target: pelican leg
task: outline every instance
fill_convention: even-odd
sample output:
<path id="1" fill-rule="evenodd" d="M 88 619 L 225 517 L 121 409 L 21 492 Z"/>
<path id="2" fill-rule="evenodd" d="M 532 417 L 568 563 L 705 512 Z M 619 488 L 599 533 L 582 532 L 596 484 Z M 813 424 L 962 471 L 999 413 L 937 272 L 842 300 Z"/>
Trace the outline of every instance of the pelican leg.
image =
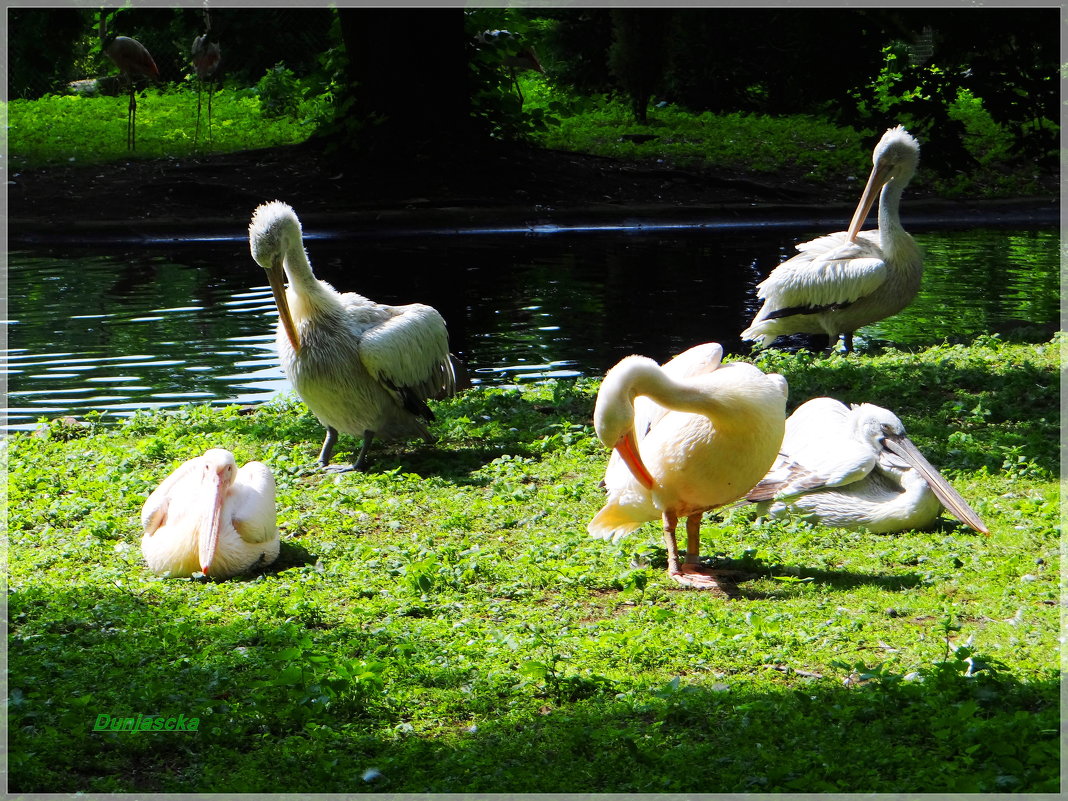
<path id="1" fill-rule="evenodd" d="M 664 512 L 662 516 L 663 522 L 663 531 L 665 543 L 667 549 L 668 565 L 668 572 L 672 577 L 680 573 L 679 562 L 679 557 L 676 537 L 677 517 L 673 514 L 669 512 Z"/>
<path id="2" fill-rule="evenodd" d="M 374 437 L 374 432 L 370 430 L 366 430 L 364 434 L 362 446 L 357 458 L 353 465 L 352 469 L 360 471 L 365 470 L 366 456 Z"/>
<path id="3" fill-rule="evenodd" d="M 329 463 L 338 434 L 335 428 L 328 427 L 326 437 L 319 458 L 320 463 L 327 472 L 337 473 L 355 471 L 364 471 L 367 453 L 374 437 L 374 432 L 370 430 L 364 431 L 363 443 L 357 458 L 352 465 L 330 465 Z"/>
<path id="4" fill-rule="evenodd" d="M 318 459 L 321 466 L 325 468 L 329 465 L 338 436 L 337 430 L 327 425 L 326 434 Z"/>
<path id="5" fill-rule="evenodd" d="M 853 332 L 849 331 L 851 332 L 846 332 L 844 336 L 845 340 L 845 353 L 847 354 L 853 351 Z"/>
<path id="6" fill-rule="evenodd" d="M 719 581 L 715 572 L 703 567 L 699 563 L 701 513 L 695 513 L 686 519 L 687 537 L 687 553 L 685 563 L 680 566 L 676 549 L 674 563 L 671 558 L 671 550 L 669 546 L 669 576 L 677 583 L 690 589 L 717 590 L 730 593 Z M 667 513 L 665 516 L 665 539 L 668 537 Z M 672 530 L 670 541 L 674 542 L 674 530 Z"/>

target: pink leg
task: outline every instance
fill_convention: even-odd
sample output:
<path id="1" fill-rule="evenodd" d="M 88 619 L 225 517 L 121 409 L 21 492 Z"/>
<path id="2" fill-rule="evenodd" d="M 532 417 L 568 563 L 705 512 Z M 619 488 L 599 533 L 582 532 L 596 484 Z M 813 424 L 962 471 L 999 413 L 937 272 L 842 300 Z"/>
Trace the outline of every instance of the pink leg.
<path id="1" fill-rule="evenodd" d="M 699 562 L 701 513 L 689 516 L 686 521 L 687 535 L 687 553 L 685 564 L 679 565 L 675 530 L 678 518 L 665 512 L 663 516 L 665 542 L 668 548 L 668 572 L 671 579 L 682 586 L 693 589 L 723 590 L 713 572 L 700 566 Z"/>

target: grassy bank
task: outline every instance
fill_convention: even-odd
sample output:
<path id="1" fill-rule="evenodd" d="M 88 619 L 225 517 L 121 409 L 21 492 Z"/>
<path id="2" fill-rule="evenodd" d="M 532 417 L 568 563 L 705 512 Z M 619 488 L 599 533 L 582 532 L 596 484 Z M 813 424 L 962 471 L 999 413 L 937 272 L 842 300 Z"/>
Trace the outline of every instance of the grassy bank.
<path id="1" fill-rule="evenodd" d="M 531 140 L 540 146 L 622 159 L 654 162 L 686 169 L 707 169 L 817 185 L 862 179 L 881 130 L 859 131 L 810 115 L 781 115 L 696 113 L 671 103 L 655 104 L 646 123 L 635 123 L 629 103 L 622 97 L 575 95 L 530 72 L 520 76 L 526 110 L 536 118 L 552 121 L 531 132 Z M 206 93 L 203 97 L 199 140 L 194 148 L 198 95 L 190 86 L 151 87 L 138 94 L 136 155 L 125 149 L 127 96 L 48 96 L 35 100 L 13 100 L 8 103 L 10 160 L 14 169 L 73 163 L 104 163 L 136 157 L 162 159 L 287 145 L 304 141 L 327 116 L 333 95 L 291 77 L 244 89 L 223 88 L 213 94 L 211 138 L 207 136 Z M 949 177 L 922 169 L 912 188 L 946 197 L 1017 197 L 1048 192 L 1033 165 L 1011 156 L 1012 132 L 995 123 L 980 101 L 963 91 L 949 113 L 965 132 L 963 145 L 974 160 L 973 168 Z"/>
<path id="2" fill-rule="evenodd" d="M 946 518 L 938 530 L 881 536 L 811 526 L 800 521 L 760 522 L 745 508 L 705 518 L 702 550 L 752 571 L 737 600 L 678 590 L 666 580 L 660 532 L 650 523 L 617 547 L 588 537 L 584 526 L 603 500 L 598 484 L 607 456 L 589 426 L 596 381 L 473 390 L 436 406 L 438 445 L 378 448 L 371 473 L 326 476 L 311 469 L 322 430 L 301 404 L 288 399 L 245 412 L 194 406 L 170 414 L 141 414 L 122 424 L 50 425 L 39 434 L 10 437 L 10 789 L 14 791 L 625 792 L 1052 792 L 1058 790 L 1058 342 L 1023 346 L 985 337 L 972 345 L 832 358 L 766 352 L 757 363 L 787 376 L 792 408 L 816 394 L 879 403 L 897 411 L 917 444 L 971 502 L 992 531 L 986 539 Z M 261 575 L 219 583 L 156 579 L 140 559 L 138 513 L 146 494 L 176 465 L 214 445 L 269 463 L 277 476 L 282 550 L 279 563 Z M 197 732 L 91 732 L 98 714 L 196 716 Z"/>

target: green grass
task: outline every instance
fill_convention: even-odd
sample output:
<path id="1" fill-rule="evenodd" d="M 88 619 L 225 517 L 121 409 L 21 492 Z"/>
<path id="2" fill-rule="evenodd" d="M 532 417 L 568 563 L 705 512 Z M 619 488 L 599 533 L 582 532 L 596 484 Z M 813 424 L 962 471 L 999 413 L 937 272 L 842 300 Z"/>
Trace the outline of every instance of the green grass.
<path id="1" fill-rule="evenodd" d="M 701 168 L 773 176 L 787 175 L 812 186 L 851 179 L 863 182 L 870 167 L 871 149 L 883 130 L 859 130 L 834 124 L 817 116 L 734 113 L 723 114 L 695 113 L 671 103 L 652 102 L 645 125 L 635 122 L 628 100 L 620 96 L 566 97 L 539 76 L 527 73 L 520 77 L 527 108 L 553 115 L 560 121 L 535 135 L 542 146 L 619 158 L 658 162 L 685 169 Z M 964 145 L 975 159 L 975 168 L 950 178 L 922 170 L 914 180 L 914 186 L 947 197 L 1007 197 L 1040 192 L 1032 164 L 1014 165 L 1009 149 L 1012 134 L 995 123 L 978 98 L 963 90 L 949 114 L 963 124 L 966 134 Z M 655 138 L 640 142 L 622 137 L 644 134 Z M 904 118 L 899 122 L 908 125 L 913 121 Z"/>
<path id="2" fill-rule="evenodd" d="M 371 473 L 327 476 L 311 468 L 322 431 L 300 402 L 285 398 L 247 413 L 192 405 L 176 413 L 140 414 L 120 424 L 47 425 L 40 434 L 9 437 L 9 787 L 15 792 L 912 792 L 1054 792 L 1058 790 L 1058 379 L 1061 341 L 1027 346 L 985 337 L 971 345 L 824 358 L 767 351 L 756 361 L 791 381 L 791 408 L 818 394 L 894 408 L 917 443 L 973 504 L 992 531 L 984 538 L 947 518 L 936 531 L 883 536 L 837 531 L 794 521 L 762 522 L 744 507 L 705 519 L 702 550 L 752 571 L 737 600 L 675 589 L 666 577 L 659 529 L 651 523 L 617 546 L 588 538 L 584 526 L 603 501 L 598 485 L 607 455 L 589 428 L 596 381 L 471 390 L 436 406 L 438 444 L 378 447 Z M 260 575 L 219 583 L 156 579 L 141 562 L 137 513 L 148 492 L 177 464 L 212 445 L 269 463 L 277 477 L 282 547 L 279 563 Z M 92 733 L 99 714 L 198 716 L 196 733 Z M 343 437 L 338 459 L 350 458 L 359 442 Z"/>
<path id="3" fill-rule="evenodd" d="M 315 123 L 309 116 L 268 117 L 260 113 L 260 98 L 252 91 L 223 88 L 213 93 L 211 141 L 207 140 L 207 93 L 202 94 L 200 130 L 196 149 L 194 143 L 197 109 L 196 91 L 149 88 L 137 94 L 137 148 L 133 154 L 126 148 L 128 95 L 109 96 L 54 95 L 35 100 L 13 100 L 8 103 L 8 145 L 13 169 L 71 163 L 98 163 L 131 158 L 160 158 L 191 155 L 196 152 L 226 152 L 298 143 L 304 140 L 314 131 Z"/>
<path id="4" fill-rule="evenodd" d="M 777 178 L 784 175 L 813 186 L 865 178 L 872 144 L 882 131 L 860 131 L 836 125 L 814 116 L 692 113 L 673 104 L 651 107 L 647 124 L 635 124 L 627 101 L 611 96 L 578 97 L 559 90 L 537 75 L 529 73 L 520 76 L 526 111 L 553 121 L 532 136 L 542 146 L 626 159 L 657 162 L 682 168 L 703 168 Z M 206 108 L 197 149 L 193 148 L 197 95 L 189 86 L 150 88 L 139 94 L 136 158 L 160 158 L 268 147 L 302 142 L 315 131 L 317 121 L 327 117 L 332 95 L 295 79 L 283 69 L 254 89 L 222 88 L 213 97 L 212 141 L 206 142 Z M 99 163 L 131 158 L 125 144 L 127 97 L 88 97 L 71 95 L 8 102 L 10 163 L 14 169 L 70 163 Z M 950 113 L 966 127 L 966 145 L 977 161 L 974 170 L 944 178 L 931 171 L 921 171 L 913 185 L 945 197 L 1012 197 L 1041 192 L 1031 165 L 1015 166 L 1007 149 L 1012 137 L 989 117 L 980 100 L 963 91 Z M 278 116 L 263 113 L 261 99 L 285 111 Z M 621 137 L 645 133 L 656 137 L 648 142 L 634 142 Z"/>

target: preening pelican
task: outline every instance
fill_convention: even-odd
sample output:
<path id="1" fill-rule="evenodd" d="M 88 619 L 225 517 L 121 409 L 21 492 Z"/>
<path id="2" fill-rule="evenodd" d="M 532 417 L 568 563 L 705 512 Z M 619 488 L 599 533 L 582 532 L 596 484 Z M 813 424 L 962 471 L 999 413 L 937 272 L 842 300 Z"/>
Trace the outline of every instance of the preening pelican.
<path id="1" fill-rule="evenodd" d="M 276 341 L 283 370 L 303 401 L 326 428 L 326 436 L 318 458 L 323 467 L 333 470 L 363 469 L 372 438 L 421 438 L 434 441 L 425 424 L 434 417 L 426 401 L 451 395 L 455 390 L 455 376 L 444 319 L 434 308 L 419 303 L 400 306 L 378 304 L 356 293 L 338 293 L 330 284 L 315 277 L 303 245 L 301 225 L 292 207 L 276 200 L 257 207 L 248 229 L 252 256 L 265 269 L 280 313 Z M 338 432 L 364 437 L 362 447 L 352 467 L 329 467 Z"/>
<path id="2" fill-rule="evenodd" d="M 226 578 L 259 566 L 270 565 L 279 554 L 279 538 L 276 522 L 275 486 L 272 474 L 267 466 L 257 461 L 248 462 L 238 471 L 232 452 L 222 449 L 209 449 L 204 455 L 186 461 L 170 474 L 148 498 L 142 508 L 141 520 L 143 528 L 142 552 L 152 572 L 176 577 L 188 576 L 199 571 L 214 578 Z"/>
<path id="3" fill-rule="evenodd" d="M 777 374 L 765 374 L 749 363 L 721 364 L 723 350 L 717 343 L 693 347 L 662 366 L 643 356 L 627 356 L 607 373 L 598 392 L 594 414 L 595 431 L 604 446 L 614 449 L 604 477 L 608 501 L 587 526 L 591 536 L 617 541 L 647 521 L 662 520 L 668 555 L 668 576 L 688 588 L 717 588 L 715 573 L 699 565 L 700 525 L 703 513 L 742 498 L 766 473 L 774 461 L 783 437 L 787 391 L 786 379 Z M 685 564 L 680 566 L 675 532 L 680 517 L 686 517 L 687 549 Z"/>
<path id="4" fill-rule="evenodd" d="M 844 333 L 846 351 L 851 351 L 853 331 L 902 311 L 913 300 L 920 286 L 923 267 L 921 252 L 911 236 L 900 226 L 899 205 L 902 192 L 914 174 L 919 160 L 919 143 L 901 126 L 887 130 L 873 151 L 873 168 L 847 231 L 830 234 L 797 246 L 799 254 L 779 265 L 756 289 L 764 304 L 741 338 L 755 341 L 760 348 L 771 344 L 777 337 L 797 333 L 825 333 L 833 350 Z M 878 229 L 859 232 L 878 193 Z"/>
<path id="5" fill-rule="evenodd" d="M 786 429 L 780 455 L 766 477 L 746 495 L 747 500 L 759 502 L 765 512 L 778 517 L 795 512 L 828 526 L 863 529 L 879 534 L 932 527 L 944 507 L 976 531 L 989 533 L 980 518 L 910 441 L 899 418 L 887 409 L 867 403 L 850 406 L 823 396 L 802 404 L 786 421 Z"/>

